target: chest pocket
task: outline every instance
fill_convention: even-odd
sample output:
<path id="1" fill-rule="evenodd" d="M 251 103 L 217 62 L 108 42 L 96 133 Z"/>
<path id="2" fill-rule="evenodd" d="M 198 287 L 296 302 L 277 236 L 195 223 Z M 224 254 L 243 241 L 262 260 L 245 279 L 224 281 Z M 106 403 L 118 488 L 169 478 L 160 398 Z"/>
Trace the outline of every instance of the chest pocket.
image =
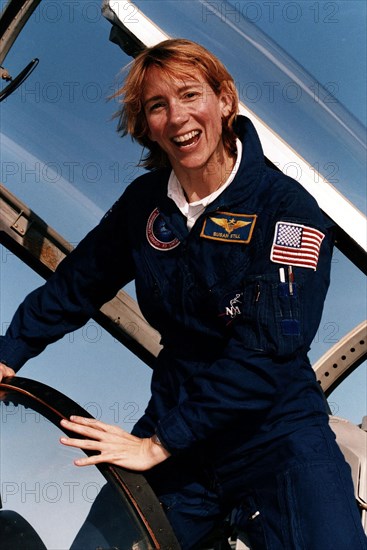
<path id="1" fill-rule="evenodd" d="M 290 285 L 286 282 L 280 282 L 278 274 L 274 273 L 267 275 L 259 276 L 245 282 L 243 286 L 243 301 L 241 331 L 243 332 L 242 337 L 246 347 L 259 350 L 279 356 L 291 355 L 304 346 L 304 314 L 302 305 L 303 283 L 301 274 L 297 276 L 298 280 Z"/>

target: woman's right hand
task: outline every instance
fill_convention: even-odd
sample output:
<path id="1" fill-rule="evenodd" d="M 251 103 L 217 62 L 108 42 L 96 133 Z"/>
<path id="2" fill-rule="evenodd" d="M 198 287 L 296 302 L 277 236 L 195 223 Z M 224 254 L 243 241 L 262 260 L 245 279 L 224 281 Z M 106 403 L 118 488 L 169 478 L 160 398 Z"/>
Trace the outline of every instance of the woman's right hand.
<path id="1" fill-rule="evenodd" d="M 8 377 L 15 376 L 16 373 L 15 372 L 13 369 L 2 363 L 0 363 L 0 383 L 3 377 Z"/>

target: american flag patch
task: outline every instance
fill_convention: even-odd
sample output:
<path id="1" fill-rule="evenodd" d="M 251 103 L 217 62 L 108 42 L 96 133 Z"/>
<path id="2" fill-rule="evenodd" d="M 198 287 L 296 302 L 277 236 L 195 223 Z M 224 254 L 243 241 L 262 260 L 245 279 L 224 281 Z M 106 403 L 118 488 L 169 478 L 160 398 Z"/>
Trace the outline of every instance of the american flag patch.
<path id="1" fill-rule="evenodd" d="M 309 268 L 316 270 L 321 244 L 325 235 L 316 229 L 303 225 L 280 221 L 276 224 L 274 240 L 272 246 L 270 258 L 272 262 Z"/>

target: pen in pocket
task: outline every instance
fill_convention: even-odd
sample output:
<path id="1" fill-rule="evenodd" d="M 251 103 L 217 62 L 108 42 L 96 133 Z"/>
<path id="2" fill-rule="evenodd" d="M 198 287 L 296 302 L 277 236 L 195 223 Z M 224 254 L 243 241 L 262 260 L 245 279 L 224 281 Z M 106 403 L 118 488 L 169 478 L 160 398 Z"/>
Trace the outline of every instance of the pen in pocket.
<path id="1" fill-rule="evenodd" d="M 289 293 L 292 297 L 293 293 L 294 274 L 293 271 L 292 266 L 288 266 L 288 277 Z"/>

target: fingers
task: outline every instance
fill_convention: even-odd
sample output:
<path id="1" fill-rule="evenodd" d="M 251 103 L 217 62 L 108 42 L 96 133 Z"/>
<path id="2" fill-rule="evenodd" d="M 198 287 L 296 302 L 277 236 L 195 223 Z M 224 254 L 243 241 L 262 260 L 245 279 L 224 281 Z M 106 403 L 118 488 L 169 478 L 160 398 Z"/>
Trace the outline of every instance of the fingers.
<path id="1" fill-rule="evenodd" d="M 84 438 L 98 442 L 108 441 L 116 437 L 116 434 L 112 434 L 101 429 L 101 427 L 96 424 L 90 422 L 86 422 L 80 423 L 63 419 L 61 422 L 61 426 L 65 429 L 79 435 L 84 437 Z M 84 440 L 73 440 L 84 444 Z M 70 437 L 69 439 L 71 442 L 72 440 Z M 83 420 L 89 420 L 88 418 Z"/>
<path id="2" fill-rule="evenodd" d="M 169 457 L 169 452 L 162 447 L 157 445 L 149 438 L 139 438 L 126 432 L 120 428 L 92 419 L 74 416 L 69 420 L 63 419 L 61 422 L 62 427 L 67 430 L 85 437 L 87 439 L 81 439 L 64 437 L 60 438 L 60 442 L 64 445 L 83 449 L 87 452 L 97 453 L 89 457 L 78 458 L 73 462 L 78 466 L 84 466 L 93 465 L 104 462 L 136 471 L 144 471 L 149 469 Z"/>
<path id="3" fill-rule="evenodd" d="M 74 460 L 74 464 L 78 466 L 84 466 L 93 465 L 104 462 L 117 463 L 119 462 L 126 452 L 126 443 L 121 443 L 120 437 L 116 440 L 111 437 L 106 441 L 97 440 L 68 438 L 63 436 L 59 439 L 61 443 L 66 446 L 82 449 L 87 452 L 92 452 L 96 453 L 89 457 L 84 457 Z"/>
<path id="4" fill-rule="evenodd" d="M 14 374 L 16 374 L 14 370 L 3 363 L 0 363 L 0 381 L 1 381 L 3 377 L 11 377 L 16 375 Z"/>
<path id="5" fill-rule="evenodd" d="M 61 443 L 66 446 L 78 448 L 83 449 L 87 451 L 99 451 L 99 454 L 95 454 L 89 457 L 82 457 L 74 460 L 74 464 L 77 466 L 83 466 L 94 465 L 105 461 L 102 455 L 101 443 L 99 442 L 87 440 L 80 440 L 71 438 L 61 437 L 60 440 Z"/>
<path id="6" fill-rule="evenodd" d="M 105 461 L 102 456 L 103 455 L 94 455 L 90 457 L 77 458 L 79 459 L 74 460 L 74 464 L 79 467 L 95 465 L 100 463 L 105 462 Z"/>
<path id="7" fill-rule="evenodd" d="M 102 422 L 98 420 L 93 418 L 88 418 L 75 415 L 71 416 L 69 420 L 67 420 L 71 426 L 71 424 L 75 426 L 77 425 L 91 427 L 96 430 L 105 431 L 107 425 Z"/>
<path id="8" fill-rule="evenodd" d="M 91 418 L 87 418 L 76 416 L 71 416 L 70 419 L 62 419 L 60 423 L 62 427 L 70 431 L 90 437 L 98 437 L 98 433 L 99 431 L 101 436 L 104 432 L 104 430 L 101 425 L 102 423 L 95 419 Z"/>
<path id="9" fill-rule="evenodd" d="M 62 427 L 86 438 L 87 439 L 78 439 L 64 436 L 60 438 L 60 442 L 66 446 L 83 449 L 86 451 L 91 451 L 101 453 L 107 448 L 112 438 L 109 433 L 104 431 L 104 423 L 91 418 L 72 416 L 70 420 L 64 419 L 61 420 Z M 95 464 L 103 461 L 101 454 L 99 454 L 92 457 L 88 457 L 92 460 L 87 460 L 87 458 L 78 459 L 74 461 L 77 466 Z M 116 439 L 116 434 L 112 437 Z"/>
<path id="10" fill-rule="evenodd" d="M 72 415 L 69 420 L 66 419 L 61 421 L 61 425 L 71 431 L 74 431 L 78 433 L 84 433 L 84 432 L 88 435 L 86 430 L 89 428 L 92 430 L 99 431 L 103 433 L 107 433 L 119 435 L 128 434 L 120 428 L 100 421 L 93 418 L 89 418 L 78 416 Z"/>
<path id="11" fill-rule="evenodd" d="M 70 420 L 64 419 L 61 420 L 61 426 L 66 429 L 82 436 L 87 439 L 80 439 L 63 437 L 59 439 L 63 445 L 79 448 L 88 451 L 95 451 L 104 454 L 114 447 L 123 445 L 133 440 L 139 441 L 139 439 L 118 427 L 113 426 L 94 419 L 77 416 L 72 416 Z M 107 460 L 100 455 L 96 455 L 86 462 L 84 458 L 74 462 L 78 465 L 87 465 L 94 464 Z"/>
<path id="12" fill-rule="evenodd" d="M 60 442 L 65 445 L 90 451 L 103 451 L 103 444 L 99 441 L 83 439 L 68 438 L 64 436 L 60 438 Z"/>

